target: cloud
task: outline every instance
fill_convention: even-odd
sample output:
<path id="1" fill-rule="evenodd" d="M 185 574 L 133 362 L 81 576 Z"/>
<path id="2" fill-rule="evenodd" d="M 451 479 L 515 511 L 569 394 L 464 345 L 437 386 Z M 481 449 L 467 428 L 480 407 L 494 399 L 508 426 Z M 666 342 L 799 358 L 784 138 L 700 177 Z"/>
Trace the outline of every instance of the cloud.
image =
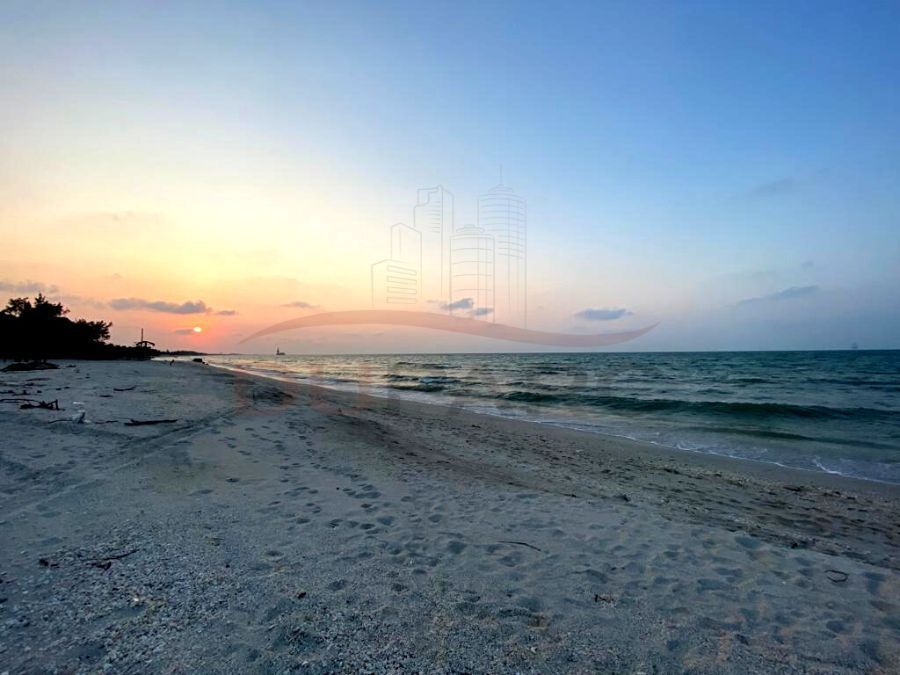
<path id="1" fill-rule="evenodd" d="M 187 301 L 179 304 L 165 301 L 150 301 L 138 298 L 121 298 L 110 300 L 109 305 L 112 309 L 121 310 L 144 309 L 163 313 L 178 314 L 204 314 L 212 312 L 212 309 L 207 306 L 202 300 L 194 301 Z"/>
<path id="2" fill-rule="evenodd" d="M 22 282 L 14 282 L 6 280 L 0 280 L 0 292 L 7 292 L 33 294 L 38 293 L 49 293 L 54 294 L 59 291 L 58 287 L 54 285 L 50 285 L 35 281 L 29 280 Z"/>
<path id="3" fill-rule="evenodd" d="M 573 315 L 575 318 L 590 321 L 606 321 L 615 320 L 625 316 L 629 316 L 633 313 L 624 308 L 610 309 L 598 309 L 588 308 Z"/>
<path id="4" fill-rule="evenodd" d="M 318 306 L 305 301 L 300 300 L 292 302 L 283 304 L 282 307 L 286 307 L 302 309 L 313 309 L 318 308 Z"/>
<path id="5" fill-rule="evenodd" d="M 764 199 L 782 196 L 794 193 L 800 188 L 797 180 L 791 177 L 783 178 L 759 184 L 745 193 L 745 197 L 752 199 Z"/>
<path id="6" fill-rule="evenodd" d="M 235 310 L 219 310 L 213 313 L 216 315 L 221 316 L 234 316 L 238 314 L 239 313 Z"/>
<path id="7" fill-rule="evenodd" d="M 782 301 L 815 295 L 821 291 L 820 287 L 816 285 L 811 285 L 807 286 L 796 286 L 787 288 L 777 292 L 766 295 L 744 299 L 735 304 L 739 306 L 764 302 Z"/>
<path id="8" fill-rule="evenodd" d="M 443 302 L 440 303 L 440 308 L 444 310 L 449 310 L 451 311 L 460 309 L 471 310 L 474 306 L 474 302 L 472 298 L 464 298 L 457 301 L 449 303 Z"/>
<path id="9" fill-rule="evenodd" d="M 184 328 L 182 329 L 177 329 L 173 331 L 174 334 L 185 335 L 190 335 L 195 334 L 195 331 L 191 328 Z"/>
<path id="10" fill-rule="evenodd" d="M 493 308 L 484 307 L 476 308 L 473 298 L 464 298 L 450 303 L 434 300 L 429 300 L 429 304 L 437 304 L 441 310 L 449 311 L 462 310 L 468 310 L 467 314 L 472 317 L 481 317 L 489 315 L 494 312 Z"/>

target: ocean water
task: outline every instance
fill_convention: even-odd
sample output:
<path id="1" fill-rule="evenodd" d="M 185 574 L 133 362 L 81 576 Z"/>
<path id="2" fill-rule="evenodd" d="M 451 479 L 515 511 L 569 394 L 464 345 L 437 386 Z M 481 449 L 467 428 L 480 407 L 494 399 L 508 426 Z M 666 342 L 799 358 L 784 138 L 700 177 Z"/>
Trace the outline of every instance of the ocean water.
<path id="1" fill-rule="evenodd" d="M 380 396 L 423 401 L 490 414 L 636 439 L 685 450 L 722 455 L 900 484 L 900 351 L 824 352 L 644 353 L 332 356 L 209 356 L 210 363 L 273 377 Z"/>

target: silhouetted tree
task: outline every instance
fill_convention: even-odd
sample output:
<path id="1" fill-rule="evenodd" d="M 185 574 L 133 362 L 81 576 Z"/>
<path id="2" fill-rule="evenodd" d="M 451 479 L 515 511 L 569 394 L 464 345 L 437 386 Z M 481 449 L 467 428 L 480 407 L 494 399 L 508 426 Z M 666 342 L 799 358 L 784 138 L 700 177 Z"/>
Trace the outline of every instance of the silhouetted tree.
<path id="1" fill-rule="evenodd" d="M 33 310 L 33 306 L 28 298 L 15 298 L 9 300 L 5 309 L 0 314 L 6 317 L 22 318 Z M 39 294 L 38 298 L 42 298 L 43 296 Z"/>

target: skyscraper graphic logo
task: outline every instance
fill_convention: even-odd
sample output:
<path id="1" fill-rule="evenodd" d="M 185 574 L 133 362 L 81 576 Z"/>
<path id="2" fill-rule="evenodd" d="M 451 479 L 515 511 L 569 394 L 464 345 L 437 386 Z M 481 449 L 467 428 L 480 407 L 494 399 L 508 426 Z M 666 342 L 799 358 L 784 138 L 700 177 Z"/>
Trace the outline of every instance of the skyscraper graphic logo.
<path id="1" fill-rule="evenodd" d="M 494 238 L 481 228 L 474 226 L 466 226 L 457 230 L 451 238 L 451 256 L 450 301 L 447 306 L 451 314 L 467 316 L 494 321 L 495 300 L 494 285 L 495 255 Z"/>
<path id="2" fill-rule="evenodd" d="M 494 239 L 495 262 L 494 267 L 494 318 L 496 322 L 521 327 L 527 327 L 527 219 L 525 199 L 503 184 L 499 184 L 478 198 L 477 218 L 479 227 Z"/>
<path id="3" fill-rule="evenodd" d="M 442 186 L 419 189 L 413 215 L 414 227 L 422 233 L 423 273 L 422 300 L 446 301 L 450 293 L 450 241 L 454 227 L 454 196 Z"/>
<path id="4" fill-rule="evenodd" d="M 391 244 L 390 257 L 371 265 L 372 304 L 374 308 L 385 309 L 399 309 L 405 306 L 412 309 L 418 308 L 421 297 L 422 273 L 422 243 L 421 232 L 414 228 L 398 222 L 390 228 Z"/>
<path id="5" fill-rule="evenodd" d="M 375 309 L 419 309 L 525 328 L 527 321 L 527 278 L 526 201 L 500 180 L 500 184 L 478 197 L 476 207 L 477 224 L 456 225 L 453 194 L 440 185 L 419 190 L 413 212 L 413 227 L 397 224 L 391 227 L 391 257 L 372 264 L 372 304 Z"/>

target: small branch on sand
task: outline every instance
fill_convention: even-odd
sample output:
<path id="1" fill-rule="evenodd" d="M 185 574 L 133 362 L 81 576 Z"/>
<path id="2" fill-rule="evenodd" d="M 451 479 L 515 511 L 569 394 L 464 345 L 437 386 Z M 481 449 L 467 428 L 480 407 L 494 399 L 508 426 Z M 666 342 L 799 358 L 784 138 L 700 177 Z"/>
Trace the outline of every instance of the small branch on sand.
<path id="1" fill-rule="evenodd" d="M 169 424 L 175 423 L 179 420 L 175 419 L 169 419 L 147 420 L 137 420 L 131 419 L 130 421 L 124 422 L 125 426 L 142 426 L 146 425 Z"/>
<path id="2" fill-rule="evenodd" d="M 61 419 L 51 421 L 47 423 L 48 425 L 58 423 L 85 423 L 93 425 L 114 424 L 121 422 L 121 420 L 111 420 L 101 421 L 87 420 L 79 415 L 73 418 Z"/>
<path id="3" fill-rule="evenodd" d="M 498 543 L 502 543 L 514 545 L 524 546 L 540 552 L 544 552 L 539 548 L 526 542 L 502 540 Z"/>
<path id="4" fill-rule="evenodd" d="M 93 567 L 105 570 L 109 569 L 113 561 L 122 559 L 134 554 L 140 549 L 135 548 L 123 553 L 92 560 L 87 563 Z"/>

